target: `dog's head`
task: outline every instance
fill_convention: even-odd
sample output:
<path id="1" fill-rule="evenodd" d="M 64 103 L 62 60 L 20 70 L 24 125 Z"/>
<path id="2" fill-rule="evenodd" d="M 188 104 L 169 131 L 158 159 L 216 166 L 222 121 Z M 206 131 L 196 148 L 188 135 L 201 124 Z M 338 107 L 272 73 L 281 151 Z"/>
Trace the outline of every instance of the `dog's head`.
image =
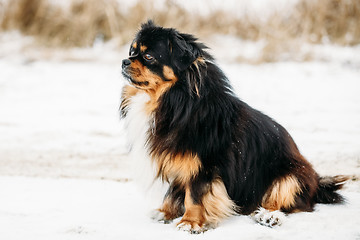
<path id="1" fill-rule="evenodd" d="M 177 82 L 179 79 L 183 79 L 184 73 L 197 61 L 204 62 L 203 58 L 206 53 L 202 50 L 206 48 L 203 44 L 195 42 L 198 40 L 191 35 L 180 33 L 174 29 L 156 26 L 152 21 L 148 21 L 147 23 L 143 24 L 140 30 L 131 44 L 128 58 L 122 61 L 122 73 L 125 78 L 129 80 L 131 84 L 137 88 L 151 92 L 157 92 L 161 89 L 167 89 Z"/>

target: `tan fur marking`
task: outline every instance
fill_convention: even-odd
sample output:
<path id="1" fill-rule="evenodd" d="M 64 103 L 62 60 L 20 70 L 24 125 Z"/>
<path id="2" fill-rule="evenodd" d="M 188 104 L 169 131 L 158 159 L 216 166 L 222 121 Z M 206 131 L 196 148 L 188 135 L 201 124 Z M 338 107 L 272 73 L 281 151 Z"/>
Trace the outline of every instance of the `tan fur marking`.
<path id="1" fill-rule="evenodd" d="M 167 67 L 169 66 L 164 66 L 163 69 L 163 74 L 165 78 L 169 80 L 176 81 L 177 79 L 177 78 L 174 73 L 172 69 L 173 68 Z"/>
<path id="2" fill-rule="evenodd" d="M 175 180 L 178 184 L 184 185 L 190 181 L 193 177 L 197 175 L 202 166 L 200 159 L 196 155 L 188 154 L 180 154 L 173 156 L 170 154 L 160 156 L 152 156 L 156 159 L 158 166 L 158 176 L 160 176 L 166 181 Z"/>
<path id="3" fill-rule="evenodd" d="M 150 100 L 147 104 L 145 110 L 147 114 L 151 114 L 158 106 L 158 100 L 163 93 L 173 85 L 176 81 L 165 81 L 159 76 L 143 65 L 137 60 L 134 60 L 131 64 L 129 71 L 130 74 L 133 79 L 138 82 L 143 83 L 147 82 L 147 85 L 142 84 L 142 85 L 137 86 L 134 84 L 137 88 L 143 90 L 150 96 Z"/>
<path id="4" fill-rule="evenodd" d="M 154 86 L 150 89 L 146 90 L 150 97 L 150 101 L 147 104 L 146 108 L 146 112 L 149 114 L 153 112 L 158 106 L 159 103 L 158 102 L 159 99 L 162 95 L 167 90 L 173 85 L 173 82 L 165 82 L 161 80 L 161 82 L 159 81 L 157 85 L 155 81 L 154 84 Z"/>
<path id="5" fill-rule="evenodd" d="M 137 81 L 142 82 L 147 79 L 145 79 L 141 78 L 143 72 L 145 67 L 137 60 L 133 61 L 132 60 L 129 70 L 129 72 L 133 78 Z"/>
<path id="6" fill-rule="evenodd" d="M 147 50 L 147 46 L 141 45 L 140 47 L 140 51 L 143 52 L 145 52 Z"/>
<path id="7" fill-rule="evenodd" d="M 206 219 L 209 225 L 215 226 L 223 219 L 231 216 L 236 214 L 236 210 L 237 208 L 235 204 L 229 197 L 226 189 L 224 184 L 222 180 L 218 178 L 213 181 L 211 187 L 210 191 L 204 196 L 202 202 L 204 206 L 206 213 Z"/>
<path id="8" fill-rule="evenodd" d="M 204 58 L 203 57 L 199 57 L 196 59 L 195 60 L 193 64 L 198 68 L 199 63 L 201 65 L 205 65 L 206 63 Z"/>
<path id="9" fill-rule="evenodd" d="M 130 103 L 130 99 L 137 94 L 139 90 L 134 87 L 127 85 L 126 84 L 123 88 L 122 93 L 122 99 L 121 108 L 123 109 L 127 108 Z"/>
<path id="10" fill-rule="evenodd" d="M 262 207 L 271 211 L 283 209 L 290 209 L 294 206 L 295 202 L 295 198 L 297 194 L 301 192 L 301 187 L 296 177 L 291 175 L 285 177 L 278 180 L 275 180 L 271 187 L 267 191 L 262 200 Z"/>
<path id="11" fill-rule="evenodd" d="M 162 207 L 159 209 L 158 209 L 159 211 L 164 213 L 164 216 L 165 220 L 172 220 L 176 218 L 181 216 L 183 213 L 182 207 L 177 203 L 173 202 L 173 200 L 166 198 L 163 203 Z"/>
<path id="12" fill-rule="evenodd" d="M 200 79 L 201 81 L 199 65 L 205 65 L 206 63 L 205 64 L 205 59 L 203 57 L 199 57 L 193 62 L 193 66 L 194 65 L 196 69 L 198 74 L 199 74 Z M 195 92 L 198 97 L 200 97 L 199 89 L 196 83 L 195 84 Z"/>
<path id="13" fill-rule="evenodd" d="M 137 42 L 134 42 L 132 45 L 132 46 L 135 50 L 137 47 Z"/>
<path id="14" fill-rule="evenodd" d="M 139 91 L 139 90 L 134 87 L 133 87 L 129 85 L 125 85 L 123 89 L 123 96 L 126 98 L 130 98 L 136 95 Z"/>
<path id="15" fill-rule="evenodd" d="M 227 193 L 226 189 L 221 179 L 218 178 L 213 181 L 210 188 L 209 192 L 205 194 L 201 200 L 201 204 L 194 204 L 191 195 L 190 187 L 186 186 L 185 199 L 185 213 L 182 219 L 179 224 L 184 223 L 190 225 L 193 229 L 205 227 L 210 227 L 212 228 L 217 226 L 219 222 L 225 218 L 236 214 L 236 207 L 233 201 L 229 197 Z"/>
<path id="16" fill-rule="evenodd" d="M 184 203 L 185 205 L 185 213 L 178 225 L 183 224 L 191 225 L 192 229 L 202 228 L 204 225 L 206 221 L 205 215 L 205 210 L 203 206 L 199 204 L 194 204 L 194 203 L 191 196 L 190 188 L 186 186 L 185 199 Z"/>

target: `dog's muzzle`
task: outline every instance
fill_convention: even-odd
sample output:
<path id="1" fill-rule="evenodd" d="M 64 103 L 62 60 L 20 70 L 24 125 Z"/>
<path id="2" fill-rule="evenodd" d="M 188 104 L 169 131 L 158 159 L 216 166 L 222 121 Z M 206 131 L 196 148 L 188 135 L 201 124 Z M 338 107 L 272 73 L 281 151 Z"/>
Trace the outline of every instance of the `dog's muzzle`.
<path id="1" fill-rule="evenodd" d="M 124 59 L 122 62 L 122 69 L 124 69 L 130 65 L 131 63 L 132 62 L 128 59 Z"/>
<path id="2" fill-rule="evenodd" d="M 131 65 L 131 61 L 128 59 L 124 59 L 122 62 L 122 74 L 126 80 L 131 81 L 129 82 L 133 82 L 133 81 L 130 74 L 129 75 L 128 69 L 129 71 L 128 67 Z"/>

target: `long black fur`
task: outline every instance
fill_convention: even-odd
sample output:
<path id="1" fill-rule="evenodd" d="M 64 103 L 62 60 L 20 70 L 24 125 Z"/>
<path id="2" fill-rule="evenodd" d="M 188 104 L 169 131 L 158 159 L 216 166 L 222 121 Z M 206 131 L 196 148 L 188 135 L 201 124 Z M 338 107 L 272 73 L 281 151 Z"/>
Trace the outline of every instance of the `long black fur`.
<path id="1" fill-rule="evenodd" d="M 315 202 L 342 202 L 342 197 L 334 192 L 342 186 L 336 184 L 336 180 L 332 179 L 325 185 L 312 167 L 299 152 L 293 140 L 287 131 L 279 124 L 269 117 L 251 107 L 236 96 L 227 78 L 208 53 L 204 44 L 198 43 L 196 38 L 191 35 L 180 33 L 173 29 L 163 28 L 156 26 L 151 22 L 147 22 L 136 37 L 148 45 L 159 45 L 169 47 L 169 57 L 164 57 L 163 61 L 171 66 L 179 80 L 160 97 L 157 109 L 154 113 L 154 128 L 149 131 L 148 140 L 151 152 L 159 154 L 163 153 L 184 154 L 189 152 L 198 156 L 201 161 L 202 167 L 198 175 L 194 176 L 191 182 L 192 196 L 195 202 L 200 201 L 202 196 L 206 193 L 208 184 L 212 182 L 216 177 L 220 177 L 224 183 L 229 196 L 239 207 L 239 213 L 248 214 L 254 211 L 260 204 L 265 193 L 274 181 L 290 174 L 296 176 L 302 187 L 302 193 L 297 196 L 295 208 L 304 211 L 311 211 Z M 184 193 L 181 189 L 177 190 L 171 189 L 179 199 L 183 199 Z M 289 212 L 293 209 L 282 209 Z"/>

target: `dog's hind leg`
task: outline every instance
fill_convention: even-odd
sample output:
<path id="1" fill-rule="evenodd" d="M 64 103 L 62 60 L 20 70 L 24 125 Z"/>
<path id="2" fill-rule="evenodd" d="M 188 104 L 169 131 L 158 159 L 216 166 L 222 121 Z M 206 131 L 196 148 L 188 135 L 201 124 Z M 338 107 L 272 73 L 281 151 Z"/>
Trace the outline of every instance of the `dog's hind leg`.
<path id="1" fill-rule="evenodd" d="M 279 210 L 271 211 L 262 207 L 259 208 L 251 214 L 252 218 L 257 222 L 262 225 L 270 227 L 280 226 L 283 222 L 285 219 L 285 213 Z"/>
<path id="2" fill-rule="evenodd" d="M 251 215 L 254 219 L 256 221 L 263 225 L 271 227 L 283 224 L 282 223 L 285 218 L 285 215 L 283 211 L 287 212 L 291 212 L 296 211 L 296 207 L 297 203 L 298 195 L 302 193 L 301 185 L 298 180 L 296 176 L 292 175 L 288 175 L 286 176 L 274 181 L 265 194 L 262 200 L 261 207 L 253 213 Z"/>

